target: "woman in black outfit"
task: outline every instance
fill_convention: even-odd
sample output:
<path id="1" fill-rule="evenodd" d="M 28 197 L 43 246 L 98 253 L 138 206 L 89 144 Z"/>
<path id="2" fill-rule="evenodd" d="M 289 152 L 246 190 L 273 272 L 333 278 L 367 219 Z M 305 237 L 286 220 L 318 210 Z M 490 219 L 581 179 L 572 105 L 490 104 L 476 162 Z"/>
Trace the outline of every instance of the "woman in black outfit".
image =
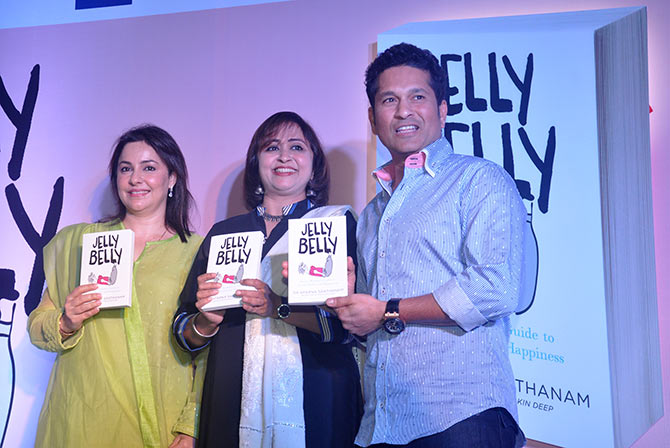
<path id="1" fill-rule="evenodd" d="M 287 307 L 286 284 L 281 277 L 281 260 L 286 260 L 287 220 L 310 216 L 347 215 L 347 253 L 356 260 L 355 219 L 347 207 L 323 207 L 328 201 L 329 178 L 327 162 L 319 141 L 312 128 L 297 113 L 281 112 L 270 116 L 255 132 L 247 153 L 244 181 L 245 197 L 250 212 L 215 224 L 200 247 L 180 299 L 181 304 L 174 321 L 173 330 L 182 347 L 193 352 L 210 347 L 203 393 L 198 443 L 200 447 L 260 447 L 293 448 L 351 447 L 357 432 L 362 410 L 359 375 L 351 350 L 351 338 L 335 315 L 315 306 Z M 263 278 L 243 281 L 257 289 L 241 292 L 243 307 L 209 312 L 201 310 L 222 285 L 212 281 L 216 275 L 206 271 L 211 236 L 256 230 L 264 232 L 266 239 L 263 249 Z"/>

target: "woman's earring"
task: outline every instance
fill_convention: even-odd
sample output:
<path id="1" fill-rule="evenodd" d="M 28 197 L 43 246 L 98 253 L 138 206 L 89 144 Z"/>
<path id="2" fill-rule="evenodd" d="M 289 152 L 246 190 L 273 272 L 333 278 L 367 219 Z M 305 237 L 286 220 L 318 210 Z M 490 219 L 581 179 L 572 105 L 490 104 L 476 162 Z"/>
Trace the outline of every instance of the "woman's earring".
<path id="1" fill-rule="evenodd" d="M 168 197 L 171 198 L 173 197 L 173 187 L 169 187 L 168 192 Z"/>
<path id="2" fill-rule="evenodd" d="M 306 196 L 309 197 L 314 197 L 317 195 L 315 191 L 311 188 L 310 183 L 309 181 L 306 187 Z"/>
<path id="3" fill-rule="evenodd" d="M 256 195 L 261 196 L 264 194 L 264 190 L 262 186 L 263 185 L 258 185 L 254 192 Z"/>

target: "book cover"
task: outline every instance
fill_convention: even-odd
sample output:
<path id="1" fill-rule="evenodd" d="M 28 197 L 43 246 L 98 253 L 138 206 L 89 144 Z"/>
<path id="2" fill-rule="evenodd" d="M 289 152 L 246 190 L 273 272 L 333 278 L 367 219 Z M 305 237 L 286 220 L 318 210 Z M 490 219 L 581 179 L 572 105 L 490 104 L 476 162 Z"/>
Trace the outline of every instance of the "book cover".
<path id="1" fill-rule="evenodd" d="M 538 278 L 535 302 L 526 314 L 511 317 L 508 350 L 514 373 L 519 418 L 526 437 L 555 445 L 574 447 L 629 447 L 663 415 L 662 377 L 657 307 L 652 205 L 646 14 L 646 8 L 628 8 L 406 24 L 379 36 L 379 52 L 398 42 L 409 42 L 432 51 L 447 74 L 449 110 L 445 133 L 456 153 L 483 157 L 500 164 L 513 177 L 528 209 L 532 208 L 532 222 L 539 250 Z M 377 166 L 388 160 L 388 151 L 379 143 Z"/>
<path id="2" fill-rule="evenodd" d="M 329 217 L 294 220 L 289 220 L 289 304 L 300 305 L 323 305 L 328 298 L 347 295 L 347 241 L 346 220 L 345 216 Z"/>
<path id="3" fill-rule="evenodd" d="M 134 232 L 128 229 L 83 234 L 82 243 L 82 255 L 80 275 L 80 285 L 94 283 L 98 285 L 97 292 L 102 294 L 100 309 L 126 307 L 132 306 L 132 286 L 134 243 Z"/>
<path id="4" fill-rule="evenodd" d="M 215 281 L 224 284 L 215 298 L 201 309 L 210 311 L 237 307 L 241 307 L 241 297 L 234 294 L 239 290 L 253 290 L 253 287 L 239 284 L 244 279 L 260 279 L 261 275 L 260 267 L 264 236 L 261 231 L 254 231 L 212 236 L 210 245 L 207 272 L 217 274 Z"/>

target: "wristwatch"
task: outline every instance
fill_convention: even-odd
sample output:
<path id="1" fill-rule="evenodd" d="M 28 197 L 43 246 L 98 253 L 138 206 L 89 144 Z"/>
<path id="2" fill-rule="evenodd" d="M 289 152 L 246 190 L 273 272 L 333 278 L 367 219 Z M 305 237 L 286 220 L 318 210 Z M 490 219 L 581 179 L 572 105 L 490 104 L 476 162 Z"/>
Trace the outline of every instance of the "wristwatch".
<path id="1" fill-rule="evenodd" d="M 400 299 L 391 299 L 387 302 L 384 316 L 383 327 L 388 333 L 393 335 L 401 333 L 405 328 L 405 323 L 400 319 L 399 310 L 399 305 Z"/>
<path id="2" fill-rule="evenodd" d="M 285 319 L 289 317 L 291 312 L 291 309 L 288 303 L 287 304 L 288 298 L 286 297 L 281 297 L 282 301 L 282 302 L 277 308 L 277 314 L 280 319 Z"/>

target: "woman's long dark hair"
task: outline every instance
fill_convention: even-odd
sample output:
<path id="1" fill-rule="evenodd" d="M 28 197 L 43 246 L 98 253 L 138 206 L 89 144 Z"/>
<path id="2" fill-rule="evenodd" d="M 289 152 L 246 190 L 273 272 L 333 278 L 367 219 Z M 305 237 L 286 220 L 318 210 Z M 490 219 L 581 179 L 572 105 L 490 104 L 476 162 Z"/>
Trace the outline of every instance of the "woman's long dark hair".
<path id="1" fill-rule="evenodd" d="M 112 189 L 117 207 L 117 213 L 104 221 L 119 221 L 124 219 L 126 215 L 126 209 L 120 199 L 117 184 L 118 163 L 122 152 L 125 145 L 135 142 L 143 142 L 152 147 L 166 165 L 168 169 L 168 174 L 176 174 L 176 183 L 173 188 L 173 196 L 167 199 L 165 225 L 179 235 L 182 242 L 187 242 L 187 236 L 191 236 L 190 211 L 194 199 L 188 189 L 188 172 L 182 152 L 176 142 L 168 132 L 156 126 L 146 124 L 130 129 L 120 136 L 116 142 L 109 165 L 109 172 Z"/>
<path id="2" fill-rule="evenodd" d="M 244 176 L 244 190 L 246 205 L 250 210 L 261 204 L 263 200 L 263 194 L 257 193 L 257 188 L 261 183 L 259 168 L 258 153 L 263 149 L 262 145 L 281 129 L 292 124 L 299 127 L 307 141 L 313 154 L 312 178 L 307 185 L 306 190 L 312 190 L 315 195 L 310 195 L 310 200 L 317 206 L 327 205 L 329 196 L 329 173 L 328 164 L 320 142 L 314 130 L 301 116 L 294 112 L 285 111 L 276 113 L 265 120 L 254 133 L 247 152 Z"/>

